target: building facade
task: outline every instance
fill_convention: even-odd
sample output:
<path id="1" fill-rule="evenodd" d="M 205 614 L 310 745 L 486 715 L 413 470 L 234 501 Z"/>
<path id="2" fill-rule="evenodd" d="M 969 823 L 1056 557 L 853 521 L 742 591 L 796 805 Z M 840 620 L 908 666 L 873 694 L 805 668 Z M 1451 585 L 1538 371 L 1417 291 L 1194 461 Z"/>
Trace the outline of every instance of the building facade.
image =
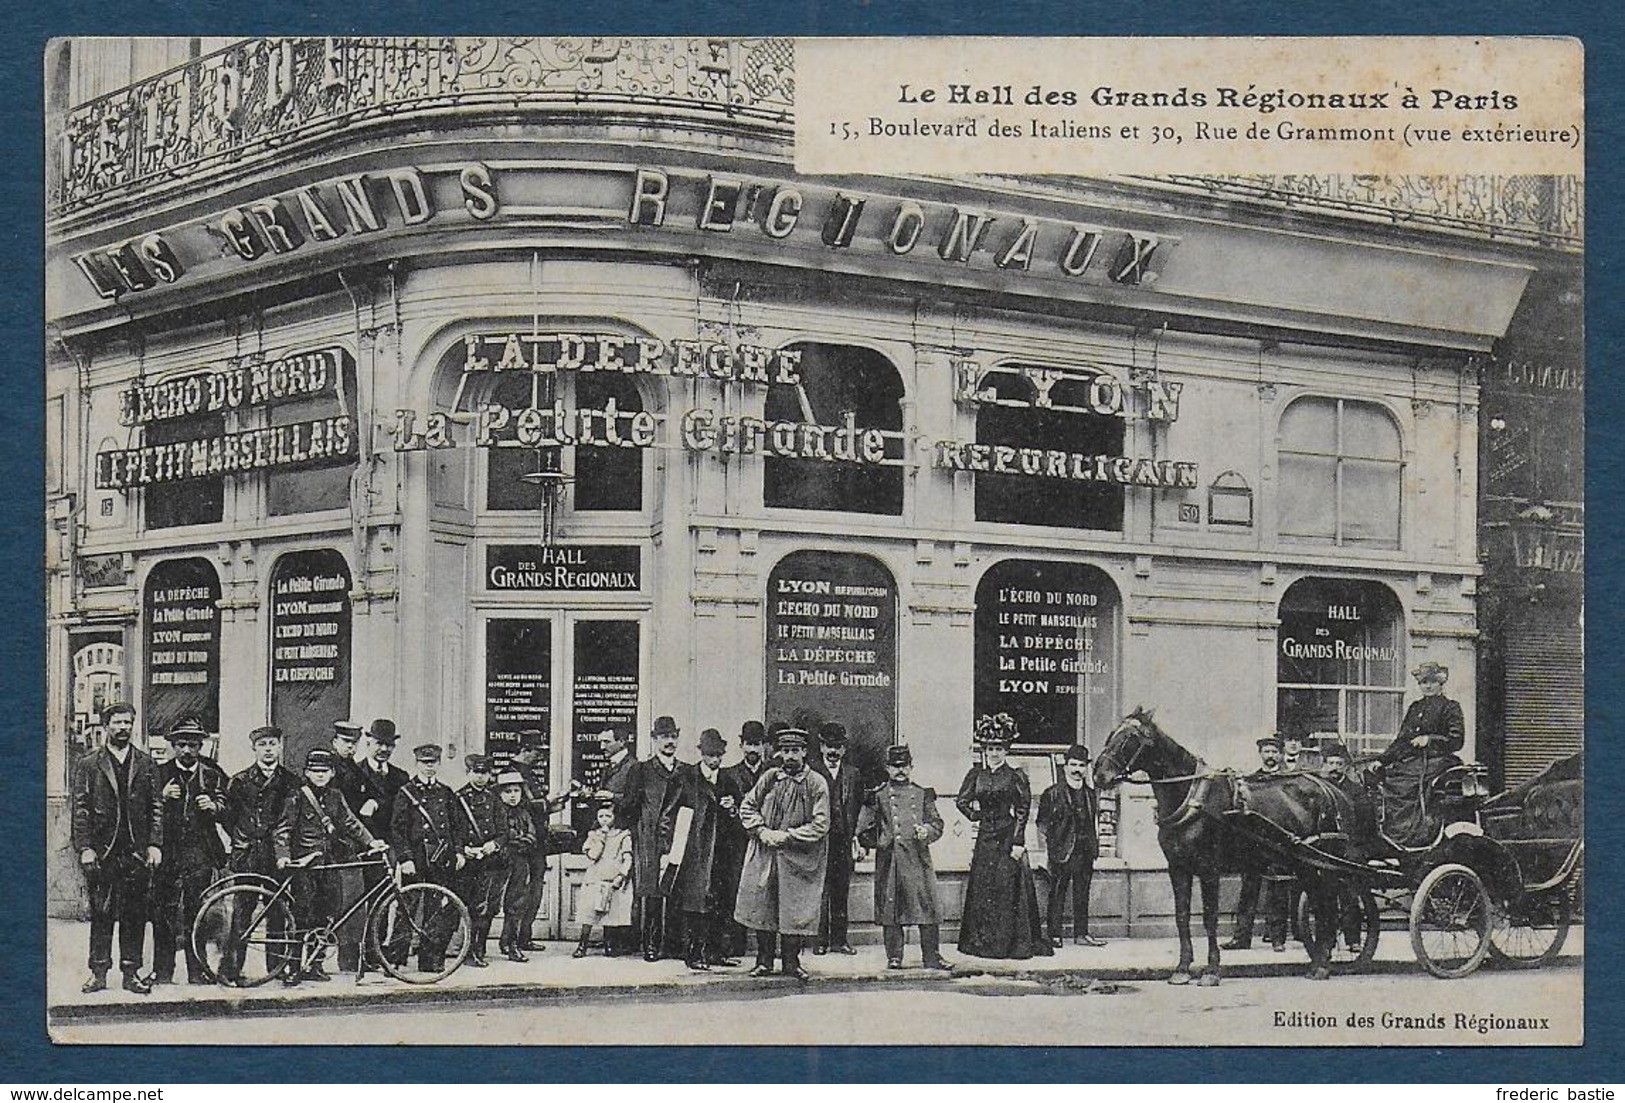
<path id="1" fill-rule="evenodd" d="M 449 757 L 512 748 L 527 727 L 545 731 L 554 786 L 595 780 L 604 724 L 675 716 L 689 754 L 705 726 L 733 737 L 745 719 L 846 723 L 861 765 L 908 741 L 919 779 L 951 795 L 970 763 L 974 718 L 1009 711 L 1022 729 L 1015 757 L 1041 789 L 1072 741 L 1098 748 L 1118 718 L 1139 703 L 1207 762 L 1246 766 L 1258 734 L 1282 729 L 1377 748 L 1396 730 L 1417 660 L 1446 663 L 1472 738 L 1478 729 L 1480 379 L 1538 267 L 1516 247 L 1441 221 L 1394 223 L 1353 206 L 1287 205 L 1248 190 L 1186 179 L 799 177 L 792 166 L 793 44 L 785 40 L 285 39 L 178 46 L 179 66 L 105 91 L 74 75 L 107 59 L 60 54 L 48 248 L 49 790 L 58 833 L 69 759 L 96 739 L 98 703 L 129 696 L 149 734 L 184 714 L 202 717 L 228 770 L 247 764 L 246 731 L 277 722 L 297 758 L 341 717 L 393 717 L 410 743 L 438 741 Z M 1096 908 L 1122 929 L 1155 930 L 1167 911 L 1148 793 L 1130 787 L 1104 810 L 1108 873 Z M 952 895 L 969 860 L 971 828 L 947 802 L 938 862 Z M 574 908 L 566 857 L 546 914 L 562 928 Z M 73 908 L 74 877 L 54 872 L 54 906 Z"/>

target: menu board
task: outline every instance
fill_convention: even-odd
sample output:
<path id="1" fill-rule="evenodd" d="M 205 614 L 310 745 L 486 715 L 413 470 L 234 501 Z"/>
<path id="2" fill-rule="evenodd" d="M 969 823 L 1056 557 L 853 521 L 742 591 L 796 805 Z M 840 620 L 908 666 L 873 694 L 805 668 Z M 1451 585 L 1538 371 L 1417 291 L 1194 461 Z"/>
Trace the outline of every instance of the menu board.
<path id="1" fill-rule="evenodd" d="M 207 731 L 219 732 L 219 603 L 221 592 L 218 575 L 213 565 L 203 557 L 166 561 L 153 567 L 146 580 L 143 607 L 144 692 L 142 725 L 147 733 L 165 734 L 181 717 L 196 717 Z"/>
<path id="2" fill-rule="evenodd" d="M 863 770 L 879 765 L 885 747 L 894 742 L 896 729 L 897 589 L 887 569 L 866 555 L 803 550 L 784 557 L 768 577 L 766 719 L 771 722 L 781 721 L 814 733 L 826 720 L 842 723 L 849 732 L 850 754 Z"/>
<path id="3" fill-rule="evenodd" d="M 533 728 L 542 731 L 542 760 L 547 762 L 551 725 L 551 621 L 543 619 L 504 619 L 487 621 L 485 644 L 485 754 L 511 754 L 519 748 L 519 732 Z"/>
<path id="4" fill-rule="evenodd" d="M 348 718 L 350 712 L 352 639 L 351 575 L 343 556 L 334 549 L 323 549 L 283 555 L 277 562 L 271 580 L 271 615 L 270 710 L 272 723 L 282 728 L 285 735 L 285 761 L 299 763 L 310 748 L 329 744 L 332 722 Z"/>
<path id="5" fill-rule="evenodd" d="M 1083 717 L 1086 697 L 1096 689 L 1104 697 L 1116 676 L 1110 639 L 1115 613 L 1115 589 L 1103 573 L 1086 565 L 1008 559 L 989 569 L 978 586 L 975 627 L 975 714 L 1007 713 L 1015 719 L 1020 734 L 1017 746 L 1063 750 L 1084 735 Z"/>
<path id="6" fill-rule="evenodd" d="M 574 624 L 572 696 L 572 763 L 570 776 L 589 791 L 598 789 L 608 762 L 600 736 L 612 723 L 625 724 L 627 731 L 637 731 L 640 689 L 639 674 L 639 624 L 635 621 L 609 620 L 582 620 Z M 594 801 L 579 800 L 572 803 L 571 823 L 579 833 L 591 829 L 594 824 Z"/>

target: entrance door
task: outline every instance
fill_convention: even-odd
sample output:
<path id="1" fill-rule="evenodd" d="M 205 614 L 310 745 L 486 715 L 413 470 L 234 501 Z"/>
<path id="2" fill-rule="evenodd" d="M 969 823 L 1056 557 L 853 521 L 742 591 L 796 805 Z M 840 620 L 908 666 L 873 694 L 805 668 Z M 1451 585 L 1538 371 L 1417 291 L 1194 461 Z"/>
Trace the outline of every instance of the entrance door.
<path id="1" fill-rule="evenodd" d="M 575 781 L 589 794 L 597 788 L 606 762 L 599 736 L 612 723 L 626 724 L 635 732 L 643 728 L 647 634 L 643 616 L 636 614 L 558 610 L 519 610 L 490 613 L 484 621 L 482 702 L 485 752 L 509 756 L 519 747 L 523 731 L 541 731 L 551 794 L 564 794 Z M 580 855 L 580 839 L 593 823 L 595 802 L 587 795 L 573 799 L 549 821 L 554 834 L 570 828 L 576 840 L 552 860 L 538 920 L 538 936 L 559 938 L 575 928 L 574 890 L 586 863 Z"/>

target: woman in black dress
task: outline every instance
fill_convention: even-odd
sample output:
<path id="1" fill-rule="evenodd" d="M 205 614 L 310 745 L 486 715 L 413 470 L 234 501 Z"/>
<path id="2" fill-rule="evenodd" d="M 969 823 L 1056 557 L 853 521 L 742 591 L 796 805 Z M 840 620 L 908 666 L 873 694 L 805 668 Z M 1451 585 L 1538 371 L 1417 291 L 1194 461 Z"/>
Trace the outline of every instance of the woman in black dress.
<path id="1" fill-rule="evenodd" d="M 1017 736 L 1015 722 L 1004 713 L 978 719 L 976 733 L 983 760 L 966 775 L 955 802 L 960 812 L 978 825 L 967 888 L 958 944 L 961 952 L 981 957 L 1017 959 L 1051 955 L 1053 950 L 1043 931 L 1033 876 L 1026 857 L 1024 838 L 1032 801 L 1027 775 L 1006 762 L 1007 749 Z"/>

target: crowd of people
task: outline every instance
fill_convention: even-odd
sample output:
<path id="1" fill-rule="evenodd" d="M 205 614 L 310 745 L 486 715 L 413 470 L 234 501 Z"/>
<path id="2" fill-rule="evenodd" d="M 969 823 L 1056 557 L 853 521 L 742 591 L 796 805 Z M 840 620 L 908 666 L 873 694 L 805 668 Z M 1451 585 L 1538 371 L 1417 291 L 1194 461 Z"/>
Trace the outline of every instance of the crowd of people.
<path id="1" fill-rule="evenodd" d="M 400 735 L 389 719 L 334 723 L 330 746 L 308 750 L 297 774 L 284 765 L 284 733 L 269 724 L 247 734 L 254 762 L 230 778 L 201 751 L 209 736 L 195 719 L 182 719 L 167 734 L 168 760 L 158 762 L 134 745 L 135 709 L 121 702 L 103 710 L 104 743 L 74 763 L 71 835 L 88 888 L 91 917 L 86 994 L 106 989 L 116 927 L 123 989 L 140 994 L 178 981 L 177 961 L 184 961 L 187 984 L 211 983 L 189 936 L 206 889 L 226 871 L 292 879 L 295 921 L 302 930 L 330 924 L 383 870 L 352 859 L 388 852 L 402 880 L 440 884 L 462 898 L 472 922 L 466 964 L 487 968 L 491 931 L 499 916 L 498 953 L 514 963 L 539 950 L 536 927 L 550 855 L 579 847 L 587 862 L 579 887 L 577 958 L 587 955 L 599 930 L 605 954 L 679 958 L 695 971 L 737 966 L 754 949 L 749 975 L 809 976 L 802 953 L 851 955 L 848 902 L 855 863 L 874 853 L 874 911 L 890 968 L 904 968 L 905 927 L 917 927 L 923 967 L 950 970 L 941 950 L 942 907 L 930 849 L 945 829 L 934 790 L 914 783 L 912 751 L 901 743 L 884 749 L 884 781 L 870 785 L 849 758 L 845 727 L 832 721 L 813 733 L 785 724 L 744 723 L 738 762 L 723 768 L 728 743 L 714 727 L 700 733 L 698 762 L 678 760 L 679 726 L 667 715 L 653 721 L 648 758 L 635 758 L 631 729 L 613 724 L 601 733 L 605 763 L 595 788 L 550 794 L 542 764 L 543 732 L 522 732 L 512 756 L 467 755 L 467 783 L 455 791 L 438 779 L 443 749 L 434 742 L 413 747 L 414 774 L 391 763 Z M 1016 726 L 1003 714 L 977 722 L 979 757 L 954 796 L 957 809 L 978 825 L 959 937 L 962 953 L 1015 959 L 1048 954 L 1063 943 L 1066 903 L 1072 902 L 1074 943 L 1100 946 L 1087 927 L 1098 809 L 1085 746 L 1067 751 L 1062 778 L 1042 794 L 1036 810 L 1052 874 L 1047 908 L 1041 911 L 1024 841 L 1033 803 L 1027 775 L 1006 760 Z M 337 931 L 337 969 L 365 971 L 359 923 Z M 581 837 L 553 820 L 571 800 L 592 802 L 594 825 Z M 320 957 L 286 973 L 288 985 L 331 979 Z M 152 928 L 153 968 L 142 971 L 147 926 Z"/>

